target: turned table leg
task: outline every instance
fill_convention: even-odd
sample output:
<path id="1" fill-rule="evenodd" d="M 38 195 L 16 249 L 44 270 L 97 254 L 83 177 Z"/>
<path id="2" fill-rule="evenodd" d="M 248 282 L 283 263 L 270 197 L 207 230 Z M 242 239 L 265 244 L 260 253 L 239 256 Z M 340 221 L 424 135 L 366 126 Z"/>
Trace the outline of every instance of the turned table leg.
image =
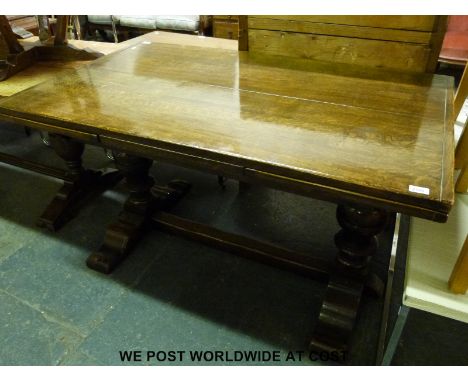
<path id="1" fill-rule="evenodd" d="M 342 229 L 335 236 L 335 243 L 339 251 L 337 255 L 335 271 L 331 274 L 326 294 L 322 306 L 318 322 L 310 346 L 313 350 L 326 351 L 347 351 L 349 338 L 354 326 L 362 293 L 368 276 L 368 265 L 371 258 L 376 252 L 378 247 L 378 241 L 376 235 L 383 231 L 387 223 L 388 215 L 386 211 L 364 206 L 351 206 L 339 205 L 337 209 L 337 219 Z"/>
<path id="2" fill-rule="evenodd" d="M 122 173 L 125 178 L 127 187 L 129 191 L 129 195 L 119 216 L 117 221 L 108 226 L 105 236 L 104 242 L 98 252 L 95 252 L 88 257 L 87 262 L 88 267 L 106 274 L 110 273 L 127 255 L 139 238 L 149 215 L 151 212 L 151 195 L 150 190 L 155 181 L 147 174 L 153 162 L 148 159 L 137 157 L 123 153 L 113 152 L 116 166 Z"/>
<path id="3" fill-rule="evenodd" d="M 152 160 L 122 153 L 114 152 L 116 166 L 124 175 L 129 192 L 129 196 L 124 204 L 123 209 L 119 215 L 117 221 L 108 226 L 103 243 L 99 250 L 91 254 L 87 260 L 88 267 L 97 271 L 107 274 L 111 273 L 128 255 L 135 246 L 151 220 L 151 214 L 157 210 L 167 208 L 178 201 L 188 190 L 190 186 L 182 181 L 171 181 L 168 186 L 154 186 L 154 180 L 147 174 L 152 164 Z"/>
<path id="4" fill-rule="evenodd" d="M 56 231 L 77 214 L 79 207 L 87 200 L 91 197 L 100 193 L 111 187 L 121 180 L 121 176 L 118 172 L 114 171 L 104 174 L 102 172 L 89 170 L 84 169 L 82 163 L 82 155 L 84 151 L 84 144 L 71 138 L 56 134 L 49 134 L 49 139 L 51 144 L 57 155 L 65 161 L 68 170 L 66 180 L 64 180 L 64 184 L 39 219 L 38 225 L 45 227 L 52 231 Z"/>

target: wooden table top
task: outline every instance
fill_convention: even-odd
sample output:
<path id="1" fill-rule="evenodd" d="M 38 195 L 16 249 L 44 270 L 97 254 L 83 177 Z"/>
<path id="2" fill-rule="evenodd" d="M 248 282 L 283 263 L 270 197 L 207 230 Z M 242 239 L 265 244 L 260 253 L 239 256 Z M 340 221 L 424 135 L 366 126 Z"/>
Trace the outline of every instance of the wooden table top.
<path id="1" fill-rule="evenodd" d="M 444 221 L 453 201 L 453 127 L 452 114 L 453 82 L 451 77 L 392 73 L 329 64 L 309 63 L 306 68 L 300 61 L 262 57 L 227 49 L 157 43 L 147 37 L 140 43 L 97 60 L 0 101 L 0 118 L 14 120 L 30 126 L 66 134 L 87 133 L 101 143 L 119 141 L 145 152 L 163 150 L 189 158 L 217 162 L 221 173 L 231 166 L 239 168 L 241 176 L 268 179 L 315 191 L 316 197 L 336 201 L 358 201 L 389 208 L 433 220 Z"/>

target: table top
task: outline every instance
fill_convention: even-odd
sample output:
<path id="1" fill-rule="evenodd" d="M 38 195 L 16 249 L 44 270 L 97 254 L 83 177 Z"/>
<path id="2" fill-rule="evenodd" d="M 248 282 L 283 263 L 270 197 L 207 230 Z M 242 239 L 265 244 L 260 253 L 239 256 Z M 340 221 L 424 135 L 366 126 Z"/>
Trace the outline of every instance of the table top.
<path id="1" fill-rule="evenodd" d="M 237 41 L 221 39 L 196 37 L 190 35 L 160 31 L 156 31 L 117 43 L 81 40 L 68 40 L 68 46 L 75 49 L 103 55 L 107 55 L 133 46 L 139 44 L 143 41 L 150 41 L 156 43 L 184 44 L 187 45 L 237 50 Z M 46 61 L 40 61 L 0 83 L 0 97 L 10 96 L 54 77 L 58 74 L 70 75 L 70 71 L 89 63 L 89 61 L 65 61 L 50 60 Z M 25 50 L 28 50 L 42 45 L 37 35 L 29 38 L 18 40 Z"/>
<path id="2" fill-rule="evenodd" d="M 279 179 L 284 183 L 298 184 L 302 187 L 318 190 L 319 197 L 333 195 L 332 200 L 354 200 L 368 202 L 425 218 L 444 221 L 453 201 L 453 127 L 452 114 L 453 82 L 452 77 L 393 73 L 340 65 L 323 64 L 290 59 L 255 56 L 246 52 L 210 47 L 156 43 L 148 37 L 137 44 L 107 56 L 0 101 L 0 118 L 13 119 L 36 128 L 40 124 L 49 130 L 58 132 L 77 131 L 93 134 L 102 142 L 107 138 L 116 138 L 148 148 L 171 150 L 174 154 L 189 155 L 243 168 L 243 173 Z"/>

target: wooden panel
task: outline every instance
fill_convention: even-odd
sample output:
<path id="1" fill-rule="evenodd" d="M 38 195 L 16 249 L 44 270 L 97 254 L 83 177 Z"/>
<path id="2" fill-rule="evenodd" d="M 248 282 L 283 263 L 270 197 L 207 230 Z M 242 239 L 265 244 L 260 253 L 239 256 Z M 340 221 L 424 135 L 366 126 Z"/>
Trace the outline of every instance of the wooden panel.
<path id="1" fill-rule="evenodd" d="M 456 150 L 456 159 L 455 168 L 460 169 L 467 166 L 468 164 L 468 119 L 465 123 L 464 129 L 458 143 Z"/>
<path id="2" fill-rule="evenodd" d="M 229 21 L 233 21 L 238 22 L 239 18 L 239 16 L 237 15 L 214 15 L 213 18 L 213 20 Z"/>
<path id="3" fill-rule="evenodd" d="M 468 97 L 468 65 L 466 65 L 463 72 L 459 85 L 456 92 L 454 103 L 454 117 L 457 118 L 465 102 Z"/>
<path id="4" fill-rule="evenodd" d="M 248 51 L 248 16 L 244 15 L 240 15 L 242 16 L 239 16 L 239 37 L 238 50 L 241 51 Z"/>
<path id="5" fill-rule="evenodd" d="M 431 51 L 427 63 L 426 72 L 430 73 L 434 73 L 437 69 L 439 57 L 441 51 L 444 38 L 447 27 L 448 20 L 448 16 L 436 16 L 436 18 L 430 43 L 430 47 Z"/>
<path id="6" fill-rule="evenodd" d="M 318 35 L 253 29 L 249 31 L 249 52 L 262 52 L 266 54 L 279 55 L 324 61 L 335 62 L 409 71 L 422 72 L 426 70 L 430 49 L 425 45 L 373 40 Z"/>
<path id="7" fill-rule="evenodd" d="M 428 44 L 431 38 L 431 31 L 416 31 L 397 29 L 378 28 L 374 27 L 337 24 L 310 22 L 312 21 L 302 21 L 249 16 L 248 21 L 248 27 L 251 29 L 258 29 L 284 31 L 336 36 L 370 39 Z"/>
<path id="8" fill-rule="evenodd" d="M 460 171 L 457 181 L 456 186 L 456 192 L 463 193 L 467 193 L 468 191 L 468 164 L 466 164 Z"/>
<path id="9" fill-rule="evenodd" d="M 449 281 L 449 287 L 452 292 L 459 294 L 465 294 L 468 288 L 468 235 L 467 235 L 459 256 L 455 265 Z"/>
<path id="10" fill-rule="evenodd" d="M 283 20 L 306 21 L 320 23 L 324 23 L 350 25 L 386 28 L 420 31 L 433 31 L 436 16 L 416 16 L 412 15 L 400 16 L 350 16 L 352 15 L 340 16 L 336 15 L 330 16 L 309 15 L 279 16 L 273 15 L 275 16 L 248 16 L 254 18 L 263 18 Z"/>
<path id="11" fill-rule="evenodd" d="M 234 51 L 158 44 L 141 44 L 100 59 L 76 71 L 73 75 L 59 76 L 0 102 L 0 112 L 4 117 L 21 118 L 26 125 L 39 122 L 60 128 L 117 138 L 136 144 L 169 150 L 175 154 L 191 155 L 245 168 L 246 173 L 255 173 L 280 180 L 292 190 L 299 184 L 312 190 L 320 189 L 323 198 L 332 193 L 343 195 L 344 201 L 352 195 L 391 206 L 402 202 L 419 216 L 437 219 L 448 212 L 453 202 L 453 131 L 449 112 L 454 81 L 444 76 L 423 76 L 424 80 L 406 84 L 370 78 L 334 74 L 334 65 L 330 64 L 330 71 L 318 73 L 260 65 L 249 56 Z M 410 185 L 427 188 L 427 193 L 412 192 Z"/>
<path id="12" fill-rule="evenodd" d="M 217 38 L 232 39 L 237 40 L 239 35 L 239 27 L 238 22 L 232 21 L 223 21 L 215 20 L 213 23 L 213 36 Z"/>

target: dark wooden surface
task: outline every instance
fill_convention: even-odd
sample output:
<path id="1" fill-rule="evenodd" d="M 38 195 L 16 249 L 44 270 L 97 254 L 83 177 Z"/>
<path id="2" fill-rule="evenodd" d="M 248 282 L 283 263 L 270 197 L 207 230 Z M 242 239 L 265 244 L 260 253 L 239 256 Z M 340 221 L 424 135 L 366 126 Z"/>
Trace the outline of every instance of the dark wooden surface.
<path id="1" fill-rule="evenodd" d="M 5 42 L 6 48 L 6 54 L 11 54 L 20 53 L 24 50 L 18 41 L 15 35 L 12 31 L 8 20 L 6 16 L 0 14 L 0 38 Z"/>
<path id="2" fill-rule="evenodd" d="M 59 76 L 0 102 L 0 118 L 21 122 L 25 125 L 75 137 L 90 143 L 103 144 L 135 154 L 168 160 L 253 182 L 338 202 L 358 202 L 395 210 L 443 222 L 453 202 L 453 152 L 452 109 L 453 83 L 450 77 L 423 74 L 412 75 L 334 64 L 306 63 L 284 58 L 280 60 L 229 50 L 152 43 L 149 36 L 143 43 L 100 59 L 70 74 Z M 429 189 L 429 195 L 410 192 L 411 185 Z"/>

